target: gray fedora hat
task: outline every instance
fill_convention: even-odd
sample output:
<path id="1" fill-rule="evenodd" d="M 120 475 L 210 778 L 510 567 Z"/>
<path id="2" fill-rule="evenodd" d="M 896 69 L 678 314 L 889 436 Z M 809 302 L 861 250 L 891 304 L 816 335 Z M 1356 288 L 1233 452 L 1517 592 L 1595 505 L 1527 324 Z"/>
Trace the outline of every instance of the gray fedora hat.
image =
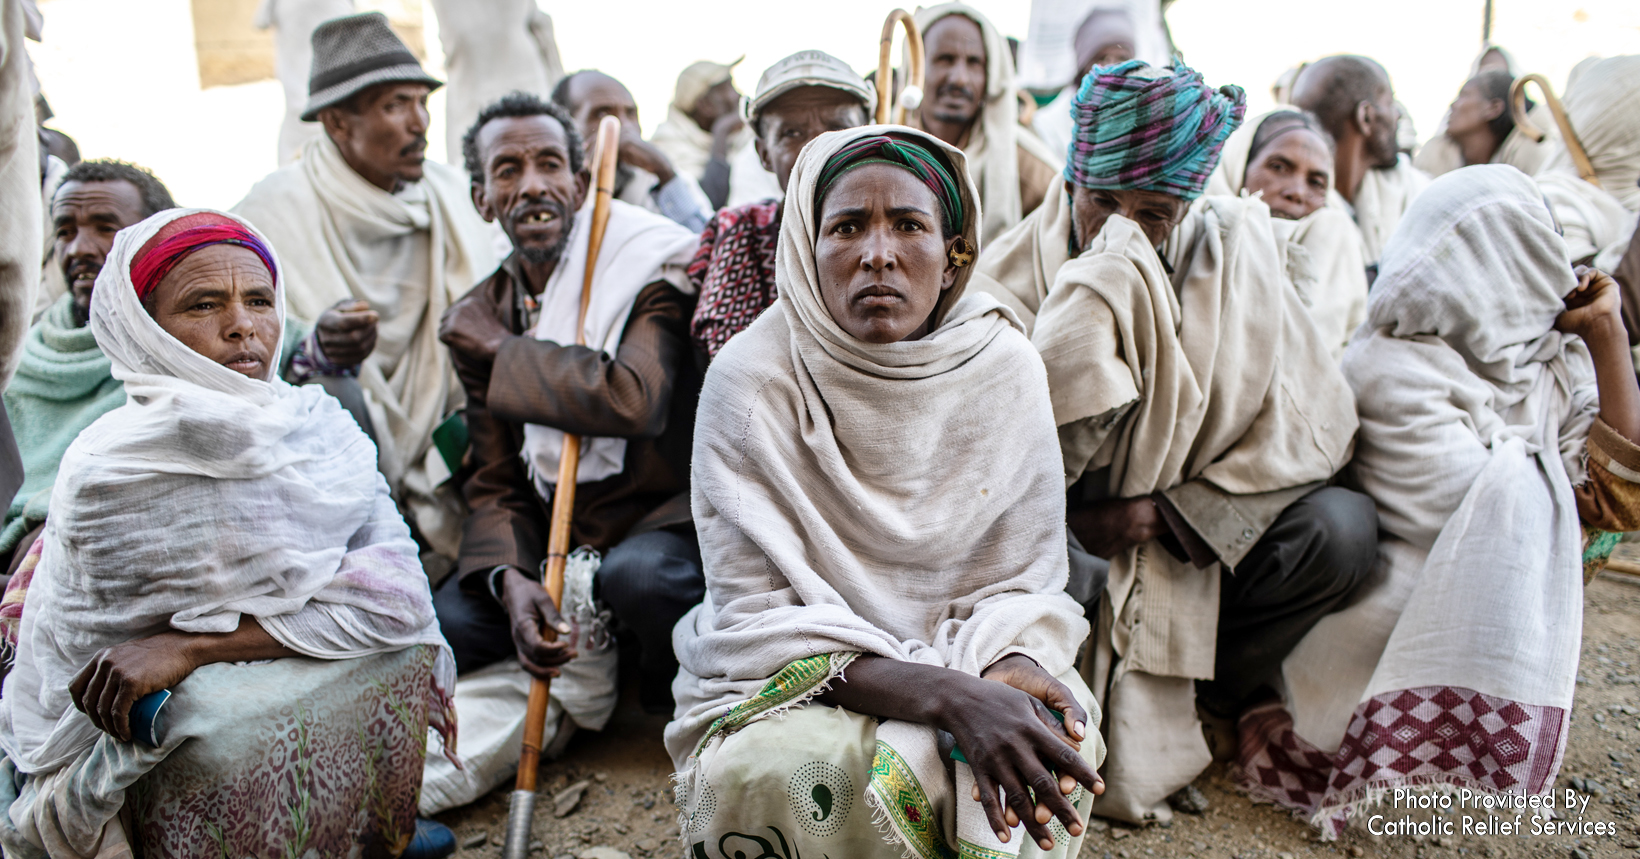
<path id="1" fill-rule="evenodd" d="M 309 84 L 309 99 L 301 115 L 303 121 L 315 121 L 320 110 L 344 101 L 365 88 L 386 82 L 417 82 L 436 89 L 444 83 L 427 74 L 412 53 L 390 28 L 386 16 L 379 11 L 330 19 L 318 26 L 312 33 L 313 56 Z"/>

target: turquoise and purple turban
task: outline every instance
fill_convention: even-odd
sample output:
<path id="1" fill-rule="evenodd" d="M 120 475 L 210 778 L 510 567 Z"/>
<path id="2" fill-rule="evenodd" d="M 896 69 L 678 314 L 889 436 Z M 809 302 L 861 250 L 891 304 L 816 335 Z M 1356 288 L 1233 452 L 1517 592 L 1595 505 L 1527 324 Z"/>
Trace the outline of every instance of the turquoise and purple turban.
<path id="1" fill-rule="evenodd" d="M 1241 88 L 1230 84 L 1215 90 L 1205 84 L 1200 73 L 1178 62 L 1172 70 L 1157 70 L 1136 59 L 1115 66 L 1095 67 L 1083 80 L 1071 109 L 1075 127 L 1063 176 L 1070 185 L 1097 190 L 1143 190 L 1164 192 L 1190 201 L 1201 195 L 1228 136 L 1241 124 L 1245 114 L 1245 94 Z"/>

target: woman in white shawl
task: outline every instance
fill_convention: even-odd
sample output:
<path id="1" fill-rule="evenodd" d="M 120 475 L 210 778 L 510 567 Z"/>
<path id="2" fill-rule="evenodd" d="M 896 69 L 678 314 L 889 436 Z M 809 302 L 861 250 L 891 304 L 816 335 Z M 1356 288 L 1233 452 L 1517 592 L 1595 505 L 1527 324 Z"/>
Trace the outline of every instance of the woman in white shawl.
<path id="1" fill-rule="evenodd" d="M 1063 483 L 1045 371 L 1014 315 L 988 296 L 966 294 L 980 215 L 961 152 L 921 132 L 891 125 L 822 134 L 806 147 L 792 174 L 777 263 L 780 299 L 715 358 L 702 393 L 693 460 L 693 505 L 708 582 L 707 601 L 680 622 L 673 637 L 682 667 L 674 689 L 679 704 L 665 741 L 676 762 L 682 833 L 691 856 L 834 856 L 1077 855 L 1103 754 L 1098 711 L 1071 663 L 1089 627 L 1067 594 Z"/>
<path id="2" fill-rule="evenodd" d="M 1250 120 L 1231 134 L 1206 189 L 1209 196 L 1260 196 L 1269 207 L 1275 236 L 1290 243 L 1288 254 L 1295 287 L 1335 359 L 1340 357 L 1352 331 L 1366 318 L 1368 284 L 1359 231 L 1344 210 L 1328 204 L 1333 187 L 1334 157 L 1332 140 L 1312 113 L 1284 108 Z M 1292 244 L 1304 249 L 1295 257 Z"/>
<path id="3" fill-rule="evenodd" d="M 9 857 L 197 855 L 211 842 L 222 855 L 344 855 L 363 846 L 369 855 L 399 855 L 411 841 L 428 724 L 446 731 L 455 668 L 438 629 L 415 545 L 377 469 L 374 446 L 337 402 L 317 387 L 290 387 L 276 376 L 286 286 L 267 242 L 243 220 L 207 210 L 168 210 L 119 233 L 96 286 L 89 324 L 129 399 L 82 431 L 63 458 L 47 530 L 6 595 L 24 600 L 0 707 L 0 841 Z M 174 693 L 159 716 L 132 706 L 163 689 Z"/>
<path id="4" fill-rule="evenodd" d="M 1614 282 L 1604 273 L 1574 267 L 1555 221 L 1533 181 L 1508 165 L 1467 167 L 1442 176 L 1412 205 L 1386 250 L 1366 324 L 1352 339 L 1342 366 L 1357 398 L 1361 427 L 1350 475 L 1377 503 L 1382 537 L 1375 581 L 1352 606 L 1319 622 L 1283 664 L 1285 701 L 1253 710 L 1242 718 L 1242 765 L 1253 793 L 1303 812 L 1332 837 L 1362 808 L 1391 790 L 1435 785 L 1501 796 L 1515 807 L 1551 789 L 1564 754 L 1579 651 L 1584 582 L 1608 557 L 1620 533 L 1640 526 L 1640 400 Z"/>

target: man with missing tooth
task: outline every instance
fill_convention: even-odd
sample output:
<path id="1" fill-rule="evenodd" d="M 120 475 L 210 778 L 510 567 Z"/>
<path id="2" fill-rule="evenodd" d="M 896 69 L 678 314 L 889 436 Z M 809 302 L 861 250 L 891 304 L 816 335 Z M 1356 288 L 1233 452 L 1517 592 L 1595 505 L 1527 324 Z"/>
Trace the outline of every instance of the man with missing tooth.
<path id="1" fill-rule="evenodd" d="M 440 327 L 466 391 L 473 471 L 463 489 L 470 508 L 456 574 L 433 595 L 438 618 L 462 674 L 514 656 L 525 670 L 543 678 L 567 670 L 573 681 L 553 684 L 554 695 L 567 714 L 555 738 L 576 727 L 601 728 L 615 702 L 612 676 L 605 696 L 588 696 L 594 665 L 563 667 L 579 654 L 572 636 L 545 643 L 539 630 L 564 623 L 539 583 L 564 432 L 583 437 L 569 545 L 590 546 L 603 556 L 595 578 L 597 595 L 640 643 L 640 701 L 648 712 L 672 713 L 671 683 L 678 669 L 671 645 L 672 627 L 704 594 L 704 578 L 687 495 L 694 411 L 699 385 L 689 333 L 694 291 L 685 273 L 698 241 L 696 234 L 658 214 L 613 200 L 582 328 L 585 345 L 577 345 L 577 327 L 590 228 L 589 171 L 576 122 L 563 107 L 517 92 L 483 110 L 463 141 L 474 203 L 485 218 L 499 222 L 514 248 L 498 269 L 447 311 Z M 472 800 L 496 785 L 465 783 L 456 791 L 437 778 L 424 785 L 424 812 Z M 518 754 L 517 738 L 498 744 L 463 735 L 463 755 Z M 473 772 L 506 775 L 493 758 L 472 765 Z M 598 638 L 584 617 L 576 639 Z M 501 721 L 492 697 L 487 721 Z M 520 689 L 515 716 L 521 721 L 525 702 Z"/>
<path id="2" fill-rule="evenodd" d="M 474 210 L 460 170 L 423 159 L 428 125 L 427 97 L 441 82 L 427 75 L 379 12 L 331 19 L 314 30 L 310 97 L 301 119 L 321 122 L 325 132 L 306 144 L 299 159 L 258 182 L 233 211 L 263 230 L 281 260 L 291 315 L 309 322 L 346 299 L 358 322 L 378 324 L 374 350 L 358 372 L 379 453 L 379 466 L 412 528 L 439 556 L 456 557 L 464 512 L 445 463 L 432 441 L 434 430 L 461 404 L 461 390 L 435 328 L 443 311 L 497 264 L 492 232 Z"/>

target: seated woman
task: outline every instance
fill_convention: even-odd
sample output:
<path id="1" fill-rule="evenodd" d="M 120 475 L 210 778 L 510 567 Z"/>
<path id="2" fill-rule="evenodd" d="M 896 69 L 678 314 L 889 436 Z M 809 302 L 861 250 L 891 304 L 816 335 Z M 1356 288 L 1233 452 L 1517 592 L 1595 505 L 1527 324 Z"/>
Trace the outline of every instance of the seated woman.
<path id="1" fill-rule="evenodd" d="M 1584 581 L 1603 565 L 1622 532 L 1640 527 L 1640 400 L 1613 280 L 1602 272 L 1574 268 L 1550 211 L 1533 181 L 1510 166 L 1481 165 L 1443 175 L 1413 203 L 1385 254 L 1366 324 L 1353 340 L 1342 365 L 1357 398 L 1361 424 L 1350 478 L 1377 502 L 1382 536 L 1376 574 L 1355 604 L 1317 624 L 1283 664 L 1286 699 L 1243 717 L 1242 759 L 1252 791 L 1307 814 L 1336 833 L 1373 797 L 1422 786 L 1522 797 L 1552 790 L 1563 754 L 1577 671 Z M 1270 786 L 1316 785 L 1308 794 Z"/>
<path id="2" fill-rule="evenodd" d="M 1528 175 L 1535 175 L 1559 144 L 1558 127 L 1547 106 L 1526 102 L 1529 117 L 1546 136 L 1543 140 L 1535 141 L 1516 130 L 1513 115 L 1509 105 L 1511 85 L 1520 72 L 1514 58 L 1500 46 L 1488 45 L 1472 64 L 1468 77 L 1444 116 L 1434 136 L 1418 150 L 1413 164 L 1433 177 L 1470 165 L 1491 163 L 1510 164 Z"/>
<path id="3" fill-rule="evenodd" d="M 664 736 L 676 764 L 688 855 L 727 859 L 738 855 L 868 857 L 979 855 L 1076 856 L 1103 755 L 1098 710 L 1071 663 L 1089 630 L 1079 605 L 1064 593 L 1067 574 L 1063 480 L 1044 367 L 1013 315 L 989 297 L 963 293 L 973 270 L 978 213 L 961 152 L 920 131 L 871 125 L 822 135 L 808 145 L 792 173 L 778 251 L 778 302 L 717 355 L 704 383 L 695 442 L 692 488 L 708 588 L 706 601 L 683 619 L 673 635 L 680 662 L 677 715 Z M 894 843 L 885 843 L 878 822 L 892 829 Z"/>
<path id="4" fill-rule="evenodd" d="M 443 732 L 453 755 L 448 706 L 455 666 L 438 628 L 416 547 L 376 467 L 376 449 L 347 412 L 317 386 L 292 387 L 276 377 L 286 298 L 279 267 L 261 235 L 238 218 L 204 210 L 166 210 L 118 233 L 95 290 L 90 325 L 129 399 L 81 432 L 63 458 L 47 528 L 8 593 L 9 604 L 23 597 L 20 617 L 9 622 L 14 659 L 0 703 L 0 844 L 11 857 L 236 855 L 397 856 L 416 836 L 415 812 L 429 723 Z M 153 723 L 132 717 L 135 702 L 162 689 L 175 693 Z"/>
<path id="5" fill-rule="evenodd" d="M 1246 122 L 1228 138 L 1218 166 L 1208 183 L 1207 194 L 1225 196 L 1260 195 L 1270 210 L 1277 237 L 1303 247 L 1308 256 L 1308 265 L 1296 267 L 1294 281 L 1335 359 L 1341 356 L 1349 336 L 1366 317 L 1368 281 L 1357 227 L 1342 209 L 1327 206 L 1334 175 L 1333 141 L 1312 113 L 1286 108 Z M 1298 275 L 1307 270 L 1309 278 Z"/>

